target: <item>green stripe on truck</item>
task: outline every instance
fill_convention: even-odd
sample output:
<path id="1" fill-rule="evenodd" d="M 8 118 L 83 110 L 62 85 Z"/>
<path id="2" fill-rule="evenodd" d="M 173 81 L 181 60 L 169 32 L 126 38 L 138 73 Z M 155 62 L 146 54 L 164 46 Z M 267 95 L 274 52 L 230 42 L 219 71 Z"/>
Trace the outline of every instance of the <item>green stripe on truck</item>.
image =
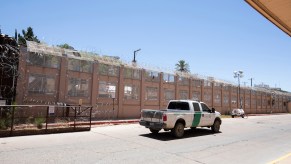
<path id="1" fill-rule="evenodd" d="M 192 123 L 192 127 L 195 127 L 199 125 L 202 113 L 200 112 L 195 112 L 194 114 L 194 118 Z"/>

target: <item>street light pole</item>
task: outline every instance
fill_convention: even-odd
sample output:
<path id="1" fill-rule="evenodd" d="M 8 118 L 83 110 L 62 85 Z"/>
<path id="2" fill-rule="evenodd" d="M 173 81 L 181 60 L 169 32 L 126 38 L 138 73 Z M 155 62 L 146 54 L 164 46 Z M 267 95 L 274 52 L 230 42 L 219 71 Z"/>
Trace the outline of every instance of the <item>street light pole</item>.
<path id="1" fill-rule="evenodd" d="M 134 53 L 134 58 L 132 62 L 136 63 L 136 53 L 142 49 L 137 49 L 139 50 L 135 50 Z"/>
<path id="2" fill-rule="evenodd" d="M 238 92 L 240 107 L 241 110 L 242 108 L 242 104 L 240 94 L 240 78 L 244 77 L 243 76 L 243 71 L 239 70 L 241 71 L 234 71 L 234 78 L 238 78 Z"/>
<path id="3" fill-rule="evenodd" d="M 251 88 L 253 83 L 254 78 L 250 78 L 249 80 L 251 81 Z"/>

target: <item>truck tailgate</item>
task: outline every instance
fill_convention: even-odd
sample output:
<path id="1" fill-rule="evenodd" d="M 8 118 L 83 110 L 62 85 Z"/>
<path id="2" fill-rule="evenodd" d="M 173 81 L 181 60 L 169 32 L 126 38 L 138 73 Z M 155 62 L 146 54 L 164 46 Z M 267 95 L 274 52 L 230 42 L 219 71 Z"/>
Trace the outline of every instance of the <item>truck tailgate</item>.
<path id="1" fill-rule="evenodd" d="M 141 112 L 141 120 L 147 121 L 150 122 L 162 122 L 163 116 L 163 112 L 164 114 L 165 110 L 155 110 L 147 109 L 143 109 Z"/>

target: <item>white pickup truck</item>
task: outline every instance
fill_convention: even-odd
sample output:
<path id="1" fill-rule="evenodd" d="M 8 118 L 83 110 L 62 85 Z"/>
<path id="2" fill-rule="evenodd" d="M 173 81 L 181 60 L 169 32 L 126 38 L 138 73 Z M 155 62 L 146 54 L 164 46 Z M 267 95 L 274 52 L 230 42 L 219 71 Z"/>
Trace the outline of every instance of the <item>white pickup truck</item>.
<path id="1" fill-rule="evenodd" d="M 197 127 L 211 127 L 212 131 L 216 133 L 219 132 L 221 123 L 222 123 L 221 118 L 221 114 L 213 109 L 215 108 L 210 109 L 205 103 L 197 101 L 189 100 L 171 100 L 168 105 L 167 110 L 163 110 L 141 109 L 141 116 L 139 124 L 148 128 L 149 128 L 152 133 L 158 133 L 162 128 L 166 131 L 170 130 L 175 137 L 180 138 L 184 135 L 184 128 L 191 127 L 189 128 L 194 129 Z"/>

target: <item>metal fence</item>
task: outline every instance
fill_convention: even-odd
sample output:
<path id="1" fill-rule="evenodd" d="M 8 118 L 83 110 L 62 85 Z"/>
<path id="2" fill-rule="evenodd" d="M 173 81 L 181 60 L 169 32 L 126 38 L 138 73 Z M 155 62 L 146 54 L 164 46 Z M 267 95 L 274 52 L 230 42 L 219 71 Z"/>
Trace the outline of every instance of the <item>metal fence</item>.
<path id="1" fill-rule="evenodd" d="M 58 133 L 70 132 L 81 131 L 87 131 L 91 129 L 92 111 L 92 106 L 75 106 L 41 105 L 0 105 L 0 137 L 16 136 L 29 135 L 41 134 Z"/>

